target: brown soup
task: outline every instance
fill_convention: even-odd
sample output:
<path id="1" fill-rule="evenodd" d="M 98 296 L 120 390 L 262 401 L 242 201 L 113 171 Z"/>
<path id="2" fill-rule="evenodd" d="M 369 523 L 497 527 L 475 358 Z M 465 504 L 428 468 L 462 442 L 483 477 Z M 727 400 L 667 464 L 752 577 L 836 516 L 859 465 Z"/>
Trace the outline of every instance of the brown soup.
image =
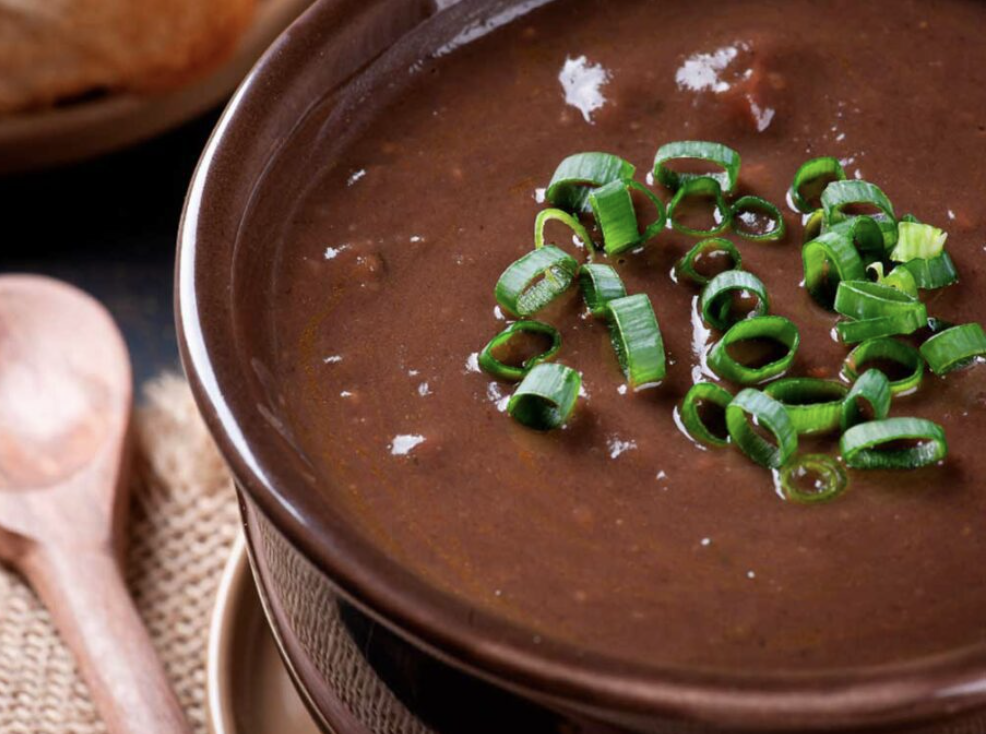
<path id="1" fill-rule="evenodd" d="M 635 163 L 642 181 L 659 145 L 681 139 L 718 140 L 742 152 L 740 192 L 761 195 L 784 210 L 789 234 L 777 244 L 737 240 L 746 268 L 767 283 L 774 313 L 793 319 L 803 339 L 792 374 L 835 378 L 848 350 L 831 338 L 835 316 L 817 306 L 801 287 L 801 221 L 783 203 L 794 172 L 808 158 L 828 154 L 843 159 L 848 173 L 880 184 L 898 209 L 945 228 L 962 283 L 924 296 L 933 314 L 953 322 L 983 321 L 986 166 L 986 5 L 971 0 L 850 2 L 569 0 L 545 5 L 394 80 L 407 88 L 347 147 L 339 161 L 310 160 L 308 193 L 289 216 L 289 239 L 274 255 L 280 364 L 274 369 L 298 440 L 324 477 L 325 495 L 397 559 L 432 584 L 530 630 L 533 638 L 556 638 L 626 659 L 650 663 L 768 670 L 833 668 L 912 659 L 986 640 L 986 450 L 986 368 L 970 368 L 941 379 L 928 375 L 917 394 L 895 399 L 892 414 L 928 417 L 946 428 L 951 453 L 943 465 L 910 472 L 850 472 L 849 491 L 831 503 L 804 507 L 779 498 L 772 475 L 732 448 L 702 451 L 677 428 L 676 408 L 693 381 L 710 379 L 703 357 L 714 338 L 696 312 L 697 289 L 672 281 L 671 270 L 696 239 L 667 230 L 639 251 L 611 259 L 631 293 L 649 294 L 663 331 L 669 367 L 662 386 L 636 394 L 626 389 L 603 323 L 587 317 L 577 288 L 536 317 L 557 326 L 564 340 L 558 360 L 584 373 L 584 394 L 566 428 L 543 434 L 522 427 L 502 412 L 512 387 L 477 370 L 476 353 L 506 325 L 492 289 L 504 268 L 531 248 L 539 194 L 564 156 L 581 151 L 609 151 Z M 835 453 L 836 440 L 802 439 L 802 450 Z"/>

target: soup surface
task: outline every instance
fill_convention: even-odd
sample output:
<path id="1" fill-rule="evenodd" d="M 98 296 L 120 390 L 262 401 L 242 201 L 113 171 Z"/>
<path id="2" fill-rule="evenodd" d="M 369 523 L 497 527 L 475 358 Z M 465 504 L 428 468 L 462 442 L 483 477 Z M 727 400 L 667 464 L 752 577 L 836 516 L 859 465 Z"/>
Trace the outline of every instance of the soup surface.
<path id="1" fill-rule="evenodd" d="M 808 158 L 829 154 L 843 160 L 848 174 L 880 184 L 898 209 L 945 228 L 961 284 L 923 294 L 931 314 L 956 323 L 985 320 L 986 192 L 986 4 L 965 0 L 873 0 L 869 2 L 568 0 L 536 7 L 505 26 L 415 67 L 400 94 L 336 160 L 310 160 L 313 185 L 289 216 L 288 237 L 276 248 L 274 318 L 281 362 L 272 367 L 293 432 L 322 475 L 324 495 L 398 560 L 431 584 L 530 630 L 535 640 L 551 638 L 636 662 L 753 670 L 820 669 L 901 661 L 986 641 L 986 367 L 973 367 L 940 379 L 929 374 L 918 393 L 895 399 L 891 414 L 932 418 L 947 431 L 950 453 L 943 465 L 910 472 L 851 471 L 849 491 L 830 503 L 806 507 L 781 499 L 771 474 L 733 448 L 702 450 L 677 428 L 674 411 L 693 382 L 711 379 L 702 359 L 715 338 L 696 313 L 697 288 L 672 279 L 673 265 L 697 240 L 668 229 L 638 252 L 611 259 L 631 293 L 649 294 L 663 332 L 670 367 L 663 385 L 636 393 L 626 389 L 604 323 L 587 316 L 577 287 L 537 317 L 558 327 L 564 341 L 557 359 L 583 373 L 585 392 L 566 428 L 542 434 L 520 426 L 503 411 L 512 387 L 479 371 L 475 355 L 506 324 L 492 291 L 503 268 L 531 249 L 540 192 L 563 157 L 581 151 L 609 151 L 633 162 L 642 182 L 661 143 L 685 139 L 722 141 L 743 154 L 739 192 L 759 194 L 784 209 L 789 233 L 777 244 L 736 240 L 746 268 L 767 283 L 774 312 L 794 320 L 803 339 L 791 374 L 836 377 L 848 350 L 831 337 L 836 315 L 819 308 L 801 287 L 801 219 L 783 203 L 795 170 Z M 836 453 L 837 439 L 802 440 L 801 450 Z"/>

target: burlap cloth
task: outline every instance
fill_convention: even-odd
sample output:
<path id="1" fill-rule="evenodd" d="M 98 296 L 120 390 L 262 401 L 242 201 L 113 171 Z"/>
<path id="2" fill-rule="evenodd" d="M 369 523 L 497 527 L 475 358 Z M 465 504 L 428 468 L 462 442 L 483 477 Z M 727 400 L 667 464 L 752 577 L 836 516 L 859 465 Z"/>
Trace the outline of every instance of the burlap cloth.
<path id="1" fill-rule="evenodd" d="M 146 399 L 135 415 L 137 454 L 134 468 L 128 576 L 133 594 L 195 732 L 207 731 L 205 667 L 208 627 L 218 582 L 237 530 L 237 510 L 230 479 L 195 408 L 185 381 L 177 376 L 164 376 L 145 387 Z M 17 576 L 0 566 L 0 733 L 5 734 L 92 734 L 105 731 L 76 669 L 73 659 L 55 631 L 47 614 L 30 589 Z"/>

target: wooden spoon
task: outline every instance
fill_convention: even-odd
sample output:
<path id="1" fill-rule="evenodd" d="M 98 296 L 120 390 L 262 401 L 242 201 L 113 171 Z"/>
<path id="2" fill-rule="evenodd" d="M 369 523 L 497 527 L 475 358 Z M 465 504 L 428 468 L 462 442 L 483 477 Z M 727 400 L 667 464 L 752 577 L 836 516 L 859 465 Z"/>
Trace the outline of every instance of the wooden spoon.
<path id="1" fill-rule="evenodd" d="M 0 558 L 20 570 L 39 594 L 74 653 L 104 721 L 112 734 L 186 734 L 190 731 L 123 580 L 119 567 L 128 507 L 126 475 L 129 420 L 132 400 L 131 373 L 127 349 L 111 317 L 100 304 L 75 288 L 43 277 L 0 276 Z"/>

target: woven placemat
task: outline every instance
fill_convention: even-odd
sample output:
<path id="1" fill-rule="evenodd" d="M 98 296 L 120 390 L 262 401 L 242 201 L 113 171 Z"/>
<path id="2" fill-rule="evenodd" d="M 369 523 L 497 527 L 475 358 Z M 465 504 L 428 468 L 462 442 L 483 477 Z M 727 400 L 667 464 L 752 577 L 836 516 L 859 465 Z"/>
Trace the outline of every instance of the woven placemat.
<path id="1" fill-rule="evenodd" d="M 238 527 L 236 503 L 229 476 L 197 412 L 184 379 L 167 374 L 145 386 L 145 402 L 135 413 L 136 450 L 127 575 L 135 598 L 195 733 L 207 731 L 205 660 L 209 622 L 218 582 Z M 0 566 L 0 731 L 4 734 L 95 734 L 105 732 L 71 656 L 54 629 L 47 613 L 20 577 Z"/>

